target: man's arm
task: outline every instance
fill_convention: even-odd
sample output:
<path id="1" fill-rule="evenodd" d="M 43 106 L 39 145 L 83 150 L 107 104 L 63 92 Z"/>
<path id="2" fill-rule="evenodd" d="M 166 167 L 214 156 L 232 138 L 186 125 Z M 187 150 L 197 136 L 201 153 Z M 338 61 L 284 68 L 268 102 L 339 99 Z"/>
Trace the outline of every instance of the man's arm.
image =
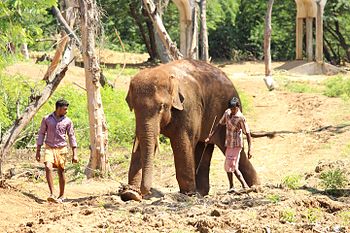
<path id="1" fill-rule="evenodd" d="M 73 155 L 72 160 L 73 163 L 77 163 L 78 162 L 77 149 L 77 145 L 74 129 L 73 123 L 71 121 L 68 125 L 67 129 L 68 133 L 68 135 L 71 148 L 72 146 L 72 151 Z"/>
<path id="2" fill-rule="evenodd" d="M 249 126 L 248 125 L 245 118 L 242 118 L 241 125 L 242 130 L 245 135 L 246 135 L 248 144 L 248 159 L 252 158 L 251 149 L 252 143 L 252 139 Z"/>
<path id="3" fill-rule="evenodd" d="M 226 124 L 226 120 L 225 113 L 224 114 L 217 125 L 213 128 L 215 129 L 210 133 L 208 137 L 205 141 L 205 143 L 208 143 L 211 139 L 212 136 L 215 135 L 215 134 L 219 128 L 219 125 L 224 125 Z"/>
<path id="4" fill-rule="evenodd" d="M 44 141 L 47 129 L 46 121 L 45 116 L 42 120 L 40 128 L 38 134 L 37 144 L 36 153 L 36 159 L 39 163 L 40 161 L 40 160 L 41 154 L 40 156 L 41 148 L 42 146 Z"/>

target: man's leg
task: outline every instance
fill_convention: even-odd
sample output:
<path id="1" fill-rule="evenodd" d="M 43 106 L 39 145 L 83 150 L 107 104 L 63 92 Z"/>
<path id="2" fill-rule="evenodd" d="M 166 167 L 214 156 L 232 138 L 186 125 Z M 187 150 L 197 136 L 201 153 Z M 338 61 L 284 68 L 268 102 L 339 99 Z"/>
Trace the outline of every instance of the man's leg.
<path id="1" fill-rule="evenodd" d="M 239 170 L 239 165 L 240 153 L 242 149 L 243 148 L 237 147 L 235 147 L 235 149 L 234 154 L 235 152 L 234 162 L 235 172 L 234 170 L 235 175 L 240 182 L 242 186 L 244 189 L 249 188 L 249 187 L 246 182 L 242 174 Z"/>
<path id="2" fill-rule="evenodd" d="M 233 177 L 232 172 L 227 172 L 227 176 L 229 181 L 229 189 L 232 189 L 234 187 L 233 184 Z"/>
<path id="3" fill-rule="evenodd" d="M 51 197 L 53 194 L 53 190 L 54 188 L 52 174 L 53 166 L 51 162 L 45 162 L 46 179 L 47 179 L 48 184 L 50 192 Z"/>
<path id="4" fill-rule="evenodd" d="M 59 198 L 60 198 L 64 196 L 65 184 L 65 170 L 62 168 L 58 168 L 59 184 L 60 191 L 58 199 Z"/>

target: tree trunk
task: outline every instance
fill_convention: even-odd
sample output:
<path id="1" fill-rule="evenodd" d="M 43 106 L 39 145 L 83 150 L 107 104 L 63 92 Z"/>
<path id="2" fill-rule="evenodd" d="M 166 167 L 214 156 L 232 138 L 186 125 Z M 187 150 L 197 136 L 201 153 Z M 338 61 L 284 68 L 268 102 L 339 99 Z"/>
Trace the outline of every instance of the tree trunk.
<path id="1" fill-rule="evenodd" d="M 31 96 L 31 101 L 25 109 L 21 116 L 18 114 L 17 118 L 13 124 L 4 135 L 0 143 L 0 177 L 2 174 L 2 163 L 5 157 L 15 142 L 21 132 L 30 122 L 33 117 L 46 102 L 57 88 L 61 81 L 63 79 L 68 68 L 69 63 L 64 64 L 62 60 L 60 67 L 56 72 L 51 72 L 49 77 L 47 79 L 47 83 L 41 94 L 37 96 Z M 57 48 L 58 50 L 64 48 L 68 41 L 68 37 L 64 34 Z M 63 50 L 59 53 L 62 54 Z M 53 63 L 58 61 L 54 60 Z M 59 56 L 57 59 L 61 59 Z"/>
<path id="2" fill-rule="evenodd" d="M 101 89 L 100 82 L 100 69 L 97 56 L 95 54 L 95 29 L 98 23 L 97 18 L 97 8 L 95 0 L 79 0 L 82 43 L 83 56 L 87 91 L 89 120 L 90 128 L 90 159 L 87 167 L 85 171 L 87 178 L 91 178 L 99 174 L 101 175 L 105 174 L 109 169 L 106 152 L 108 138 L 107 136 L 108 132 L 103 108 L 100 90 Z"/>
<path id="3" fill-rule="evenodd" d="M 155 48 L 159 58 L 160 59 L 162 63 L 167 63 L 173 60 L 168 51 L 166 46 L 163 42 L 155 26 L 152 25 L 153 30 L 152 33 L 154 38 Z M 154 4 L 155 4 L 156 9 L 156 13 L 158 14 L 160 19 L 162 20 L 164 11 L 164 9 L 166 9 L 168 2 L 163 2 L 163 0 L 155 0 Z M 148 16 L 149 15 L 147 10 L 145 10 L 146 16 Z M 147 17 L 150 19 L 151 23 L 152 23 L 152 21 L 150 17 Z"/>
<path id="4" fill-rule="evenodd" d="M 182 58 L 183 56 L 180 52 L 176 46 L 176 45 L 171 39 L 164 26 L 161 18 L 157 11 L 157 10 L 152 0 L 143 0 L 144 6 L 147 11 L 155 29 L 162 43 L 165 47 L 166 51 L 170 58 L 170 60 L 177 60 Z"/>
<path id="5" fill-rule="evenodd" d="M 193 13 L 192 15 L 193 19 L 192 21 L 193 25 L 192 29 L 193 29 L 191 37 L 190 55 L 189 57 L 193 59 L 198 59 L 199 52 L 198 49 L 198 6 L 196 2 L 194 2 Z"/>
<path id="6" fill-rule="evenodd" d="M 21 52 L 25 59 L 28 60 L 29 58 L 29 54 L 28 47 L 26 43 L 23 43 L 21 46 Z"/>
<path id="7" fill-rule="evenodd" d="M 132 1 L 129 4 L 130 13 L 135 22 L 138 27 L 142 38 L 145 44 L 146 48 L 151 60 L 154 60 L 155 58 L 152 49 L 150 40 L 147 37 L 146 33 L 142 24 L 142 20 L 140 16 L 137 12 L 136 7 L 137 9 L 136 2 Z M 153 35 L 153 32 L 152 33 Z"/>
<path id="8" fill-rule="evenodd" d="M 201 37 L 201 59 L 207 62 L 209 62 L 209 54 L 208 37 L 206 19 L 206 0 L 201 0 L 200 4 L 201 22 L 200 39 Z"/>
<path id="9" fill-rule="evenodd" d="M 266 15 L 265 19 L 265 23 L 264 44 L 264 51 L 265 71 L 265 76 L 264 80 L 267 87 L 270 91 L 274 89 L 274 81 L 272 77 L 271 56 L 271 36 L 272 32 L 271 21 L 272 9 L 274 1 L 275 0 L 269 0 L 268 3 Z"/>

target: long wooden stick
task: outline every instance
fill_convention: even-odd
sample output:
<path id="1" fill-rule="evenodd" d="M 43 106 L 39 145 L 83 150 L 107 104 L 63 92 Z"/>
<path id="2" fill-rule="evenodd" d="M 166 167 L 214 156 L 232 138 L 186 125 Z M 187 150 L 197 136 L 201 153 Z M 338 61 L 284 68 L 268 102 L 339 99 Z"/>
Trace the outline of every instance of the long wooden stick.
<path id="1" fill-rule="evenodd" d="M 201 156 L 201 158 L 197 167 L 196 171 L 196 175 L 197 175 L 202 161 L 204 153 L 205 153 L 207 147 L 207 143 L 205 143 L 205 146 Z M 212 124 L 209 135 L 211 134 L 215 123 L 217 118 L 217 115 L 216 115 Z"/>

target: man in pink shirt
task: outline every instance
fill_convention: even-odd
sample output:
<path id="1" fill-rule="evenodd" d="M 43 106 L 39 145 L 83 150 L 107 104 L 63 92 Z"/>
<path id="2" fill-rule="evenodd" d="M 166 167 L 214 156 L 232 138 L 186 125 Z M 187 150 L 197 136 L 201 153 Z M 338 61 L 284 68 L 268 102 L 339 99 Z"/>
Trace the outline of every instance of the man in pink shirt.
<path id="1" fill-rule="evenodd" d="M 47 200 L 50 202 L 62 203 L 64 199 L 65 179 L 64 170 L 66 161 L 68 157 L 68 152 L 66 138 L 67 133 L 68 135 L 70 144 L 73 153 L 72 162 L 77 163 L 78 162 L 77 151 L 77 145 L 72 122 L 69 118 L 65 116 L 67 112 L 69 104 L 67 101 L 62 99 L 56 102 L 56 110 L 42 119 L 41 126 L 38 134 L 36 155 L 36 159 L 39 163 L 41 159 L 41 148 L 45 141 L 44 163 L 45 165 L 46 177 L 50 191 L 50 195 Z M 58 198 L 55 198 L 53 191 L 54 187 L 53 183 L 52 172 L 52 168 L 57 168 L 58 171 L 60 192 Z"/>
<path id="2" fill-rule="evenodd" d="M 244 116 L 240 110 L 240 106 L 239 99 L 235 97 L 232 98 L 234 99 L 230 100 L 228 108 L 223 115 L 219 122 L 222 125 L 226 125 L 226 132 L 225 145 L 226 149 L 225 154 L 226 158 L 224 167 L 229 179 L 230 191 L 228 192 L 234 192 L 233 185 L 233 181 L 232 174 L 233 172 L 240 182 L 244 190 L 248 190 L 249 188 L 242 174 L 239 169 L 239 165 L 240 153 L 243 147 L 243 133 L 247 136 L 248 148 L 248 156 L 249 160 L 252 157 L 251 152 L 251 141 L 252 141 L 249 127 Z M 206 140 L 206 143 L 208 143 L 219 127 L 216 127 Z"/>

